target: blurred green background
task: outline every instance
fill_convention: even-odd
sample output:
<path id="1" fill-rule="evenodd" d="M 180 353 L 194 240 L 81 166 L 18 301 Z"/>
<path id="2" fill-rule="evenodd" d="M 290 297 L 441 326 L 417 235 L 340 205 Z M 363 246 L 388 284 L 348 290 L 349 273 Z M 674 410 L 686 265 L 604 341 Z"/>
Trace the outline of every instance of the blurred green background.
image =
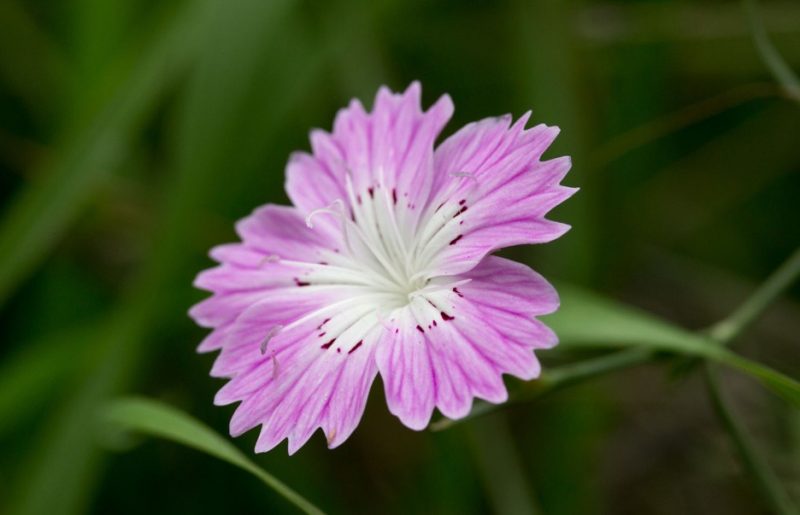
<path id="1" fill-rule="evenodd" d="M 204 334 L 185 314 L 205 294 L 190 287 L 195 273 L 209 266 L 208 248 L 234 239 L 233 222 L 264 202 L 286 203 L 282 174 L 290 151 L 307 148 L 310 127 L 330 128 L 336 111 L 354 96 L 368 104 L 381 83 L 399 90 L 420 79 L 426 106 L 447 91 L 457 106 L 447 133 L 476 118 L 533 110 L 533 119 L 563 128 L 551 156 L 571 154 L 574 168 L 565 182 L 582 190 L 551 216 L 574 227 L 554 244 L 508 252 L 552 278 L 593 288 L 693 329 L 706 328 L 736 307 L 800 243 L 800 108 L 775 83 L 753 45 L 742 5 L 728 1 L 375 1 L 203 0 L 167 2 L 148 0 L 0 0 L 0 487 L 0 512 L 33 514 L 294 513 L 292 506 L 247 474 L 200 453 L 167 442 L 121 436 L 97 423 L 98 408 L 109 398 L 134 391 L 178 406 L 225 435 L 233 407 L 215 408 L 211 399 L 223 382 L 207 376 L 213 357 L 193 351 Z M 697 374 L 679 375 L 668 365 L 636 367 L 436 433 L 409 431 L 387 412 L 380 383 L 375 385 L 363 421 L 350 441 L 330 452 L 319 435 L 292 458 L 284 446 L 254 460 L 331 513 L 373 513 L 718 514 L 766 513 L 712 410 Z M 800 496 L 800 414 L 739 374 L 723 375 L 728 396 L 790 495 Z M 738 341 L 737 351 L 796 378 L 800 372 L 800 290 L 796 287 Z M 785 0 L 760 6 L 772 39 L 789 64 L 800 69 L 800 3 Z M 563 349 L 541 354 L 545 366 L 578 359 L 581 355 Z M 257 430 L 234 442 L 250 456 Z"/>

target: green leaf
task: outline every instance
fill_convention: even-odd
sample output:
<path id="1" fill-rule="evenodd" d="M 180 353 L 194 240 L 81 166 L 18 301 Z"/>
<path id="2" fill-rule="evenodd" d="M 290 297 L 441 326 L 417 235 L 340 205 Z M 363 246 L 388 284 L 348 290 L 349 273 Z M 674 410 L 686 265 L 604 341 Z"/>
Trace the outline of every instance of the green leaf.
<path id="1" fill-rule="evenodd" d="M 557 313 L 546 318 L 545 322 L 557 332 L 563 347 L 636 347 L 706 358 L 735 368 L 755 378 L 795 406 L 800 408 L 800 382 L 770 368 L 737 355 L 706 337 L 690 332 L 651 315 L 575 287 L 560 285 L 558 289 L 561 296 L 561 307 Z"/>
<path id="2" fill-rule="evenodd" d="M 219 187 L 225 182 L 248 184 L 262 172 L 248 162 L 281 130 L 288 117 L 298 112 L 323 68 L 322 59 L 294 59 L 300 73 L 275 74 L 261 64 L 261 58 L 292 56 L 305 35 L 291 31 L 298 17 L 290 0 L 267 2 L 257 0 L 229 3 L 213 0 L 190 4 L 192 9 L 184 14 L 196 16 L 194 9 L 202 10 L 204 37 L 199 60 L 193 68 L 178 113 L 175 160 L 171 175 L 165 179 L 163 202 L 160 207 L 154 247 L 132 289 L 109 316 L 102 333 L 94 367 L 76 381 L 78 386 L 42 427 L 37 444 L 16 475 L 10 513 L 21 515 L 56 512 L 66 514 L 85 513 L 104 460 L 93 434 L 85 430 L 85 420 L 113 398 L 128 390 L 152 349 L 147 335 L 163 316 L 172 317 L 187 306 L 175 303 L 180 297 L 161 294 L 173 281 L 184 290 L 192 271 L 186 264 L 197 258 L 198 212 L 222 204 L 220 197 L 231 193 Z M 257 109 L 238 96 L 249 91 L 253 96 L 261 92 L 263 97 Z M 276 86 L 272 94 L 263 95 L 267 84 Z"/>
<path id="3" fill-rule="evenodd" d="M 156 401 L 143 398 L 125 398 L 112 402 L 103 415 L 105 419 L 121 428 L 168 440 L 199 450 L 251 473 L 305 513 L 314 514 L 323 514 L 321 510 L 276 478 L 256 465 L 230 442 L 194 418 L 170 406 Z"/>

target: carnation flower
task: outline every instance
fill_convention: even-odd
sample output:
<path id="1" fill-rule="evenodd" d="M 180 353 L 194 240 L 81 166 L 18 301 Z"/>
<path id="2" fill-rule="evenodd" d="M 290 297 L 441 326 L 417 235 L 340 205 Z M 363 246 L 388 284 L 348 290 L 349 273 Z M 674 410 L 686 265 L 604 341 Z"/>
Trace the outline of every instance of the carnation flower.
<path id="1" fill-rule="evenodd" d="M 452 101 L 446 94 L 425 112 L 421 111 L 421 86 L 415 82 L 402 95 L 380 88 L 370 113 L 356 99 L 337 114 L 332 133 L 314 129 L 310 135 L 312 152 L 291 155 L 286 172 L 286 191 L 294 206 L 264 205 L 235 225 L 241 242 L 214 247 L 209 255 L 220 264 L 197 275 L 195 285 L 214 294 L 189 310 L 197 324 L 214 329 L 198 347 L 201 352 L 220 350 L 210 375 L 230 379 L 214 398 L 218 406 L 239 402 L 229 427 L 235 437 L 261 424 L 255 451 L 266 452 L 288 437 L 289 454 L 296 452 L 321 427 L 331 448 L 338 446 L 350 436 L 360 420 L 373 382 L 380 373 L 389 410 L 411 429 L 425 429 L 435 408 L 449 419 L 467 416 L 475 397 L 497 404 L 507 399 L 503 373 L 529 381 L 541 372 L 533 350 L 555 346 L 556 335 L 535 317 L 555 311 L 559 302 L 556 291 L 543 277 L 524 265 L 490 254 L 507 246 L 548 242 L 562 235 L 569 226 L 545 219 L 545 214 L 576 191 L 559 184 L 571 166 L 568 156 L 542 161 L 541 156 L 558 134 L 558 128 L 541 124 L 525 130 L 530 112 L 513 123 L 510 116 L 488 118 L 465 126 L 434 149 L 435 141 L 454 111 Z"/>

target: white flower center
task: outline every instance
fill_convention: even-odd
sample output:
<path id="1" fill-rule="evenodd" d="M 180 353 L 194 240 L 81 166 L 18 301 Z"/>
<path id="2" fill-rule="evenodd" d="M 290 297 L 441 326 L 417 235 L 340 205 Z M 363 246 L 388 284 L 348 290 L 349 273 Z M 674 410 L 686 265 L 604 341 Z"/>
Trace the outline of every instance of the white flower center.
<path id="1" fill-rule="evenodd" d="M 349 177 L 346 182 L 348 198 L 346 203 L 340 199 L 329 207 L 316 210 L 308 215 L 306 222 L 309 227 L 314 227 L 314 217 L 324 214 L 336 215 L 341 226 L 344 247 L 319 269 L 311 273 L 308 278 L 311 284 L 342 284 L 362 286 L 381 298 L 381 308 L 391 309 L 408 305 L 414 297 L 435 291 L 452 288 L 458 284 L 450 279 L 436 275 L 432 265 L 439 252 L 448 245 L 456 244 L 460 239 L 461 216 L 467 209 L 466 200 L 444 203 L 433 210 L 415 204 L 407 192 L 400 192 L 379 182 L 357 191 Z"/>

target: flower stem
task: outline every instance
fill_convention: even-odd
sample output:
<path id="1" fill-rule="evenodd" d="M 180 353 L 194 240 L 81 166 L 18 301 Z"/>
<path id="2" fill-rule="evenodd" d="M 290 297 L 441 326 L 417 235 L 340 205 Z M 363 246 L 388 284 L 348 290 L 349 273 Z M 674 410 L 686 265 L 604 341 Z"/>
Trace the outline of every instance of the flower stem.
<path id="1" fill-rule="evenodd" d="M 742 0 L 744 10 L 747 18 L 754 43 L 759 55 L 764 63 L 776 80 L 794 100 L 800 102 L 800 80 L 773 45 L 764 26 L 762 18 L 758 8 L 756 0 Z"/>
<path id="2" fill-rule="evenodd" d="M 705 363 L 705 378 L 710 398 L 715 411 L 731 438 L 746 469 L 754 480 L 758 489 L 774 513 L 782 515 L 796 515 L 800 513 L 794 506 L 767 462 L 759 453 L 749 436 L 728 405 L 721 390 L 712 364 Z"/>
<path id="3" fill-rule="evenodd" d="M 772 273 L 756 291 L 730 315 L 712 327 L 709 331 L 709 337 L 721 344 L 726 345 L 737 336 L 749 325 L 758 318 L 765 309 L 783 292 L 800 276 L 800 247 L 776 270 Z"/>
<path id="4" fill-rule="evenodd" d="M 434 422 L 430 426 L 431 431 L 439 431 L 447 429 L 453 425 L 489 414 L 501 409 L 510 404 L 529 402 L 560 389 L 579 382 L 652 361 L 656 354 L 649 349 L 631 348 L 626 350 L 609 353 L 598 357 L 559 367 L 543 372 L 539 380 L 525 384 L 525 389 L 520 392 L 504 404 L 492 404 L 484 402 L 476 403 L 470 413 L 464 418 L 457 420 L 442 418 Z"/>
<path id="5" fill-rule="evenodd" d="M 637 348 L 632 348 L 609 353 L 602 356 L 555 368 L 543 374 L 540 388 L 534 396 L 539 396 L 552 391 L 575 383 L 648 362 L 655 358 L 655 353 L 649 349 Z"/>
<path id="6" fill-rule="evenodd" d="M 743 426 L 737 419 L 725 400 L 712 365 L 707 362 L 704 367 L 706 383 L 714 409 L 734 444 L 748 473 L 753 477 L 758 489 L 774 512 L 783 515 L 800 513 L 792 504 L 774 473 L 749 438 Z M 727 345 L 763 313 L 766 308 L 800 276 L 800 247 L 780 267 L 775 270 L 753 294 L 730 315 L 709 330 L 709 336 L 721 345 Z"/>

